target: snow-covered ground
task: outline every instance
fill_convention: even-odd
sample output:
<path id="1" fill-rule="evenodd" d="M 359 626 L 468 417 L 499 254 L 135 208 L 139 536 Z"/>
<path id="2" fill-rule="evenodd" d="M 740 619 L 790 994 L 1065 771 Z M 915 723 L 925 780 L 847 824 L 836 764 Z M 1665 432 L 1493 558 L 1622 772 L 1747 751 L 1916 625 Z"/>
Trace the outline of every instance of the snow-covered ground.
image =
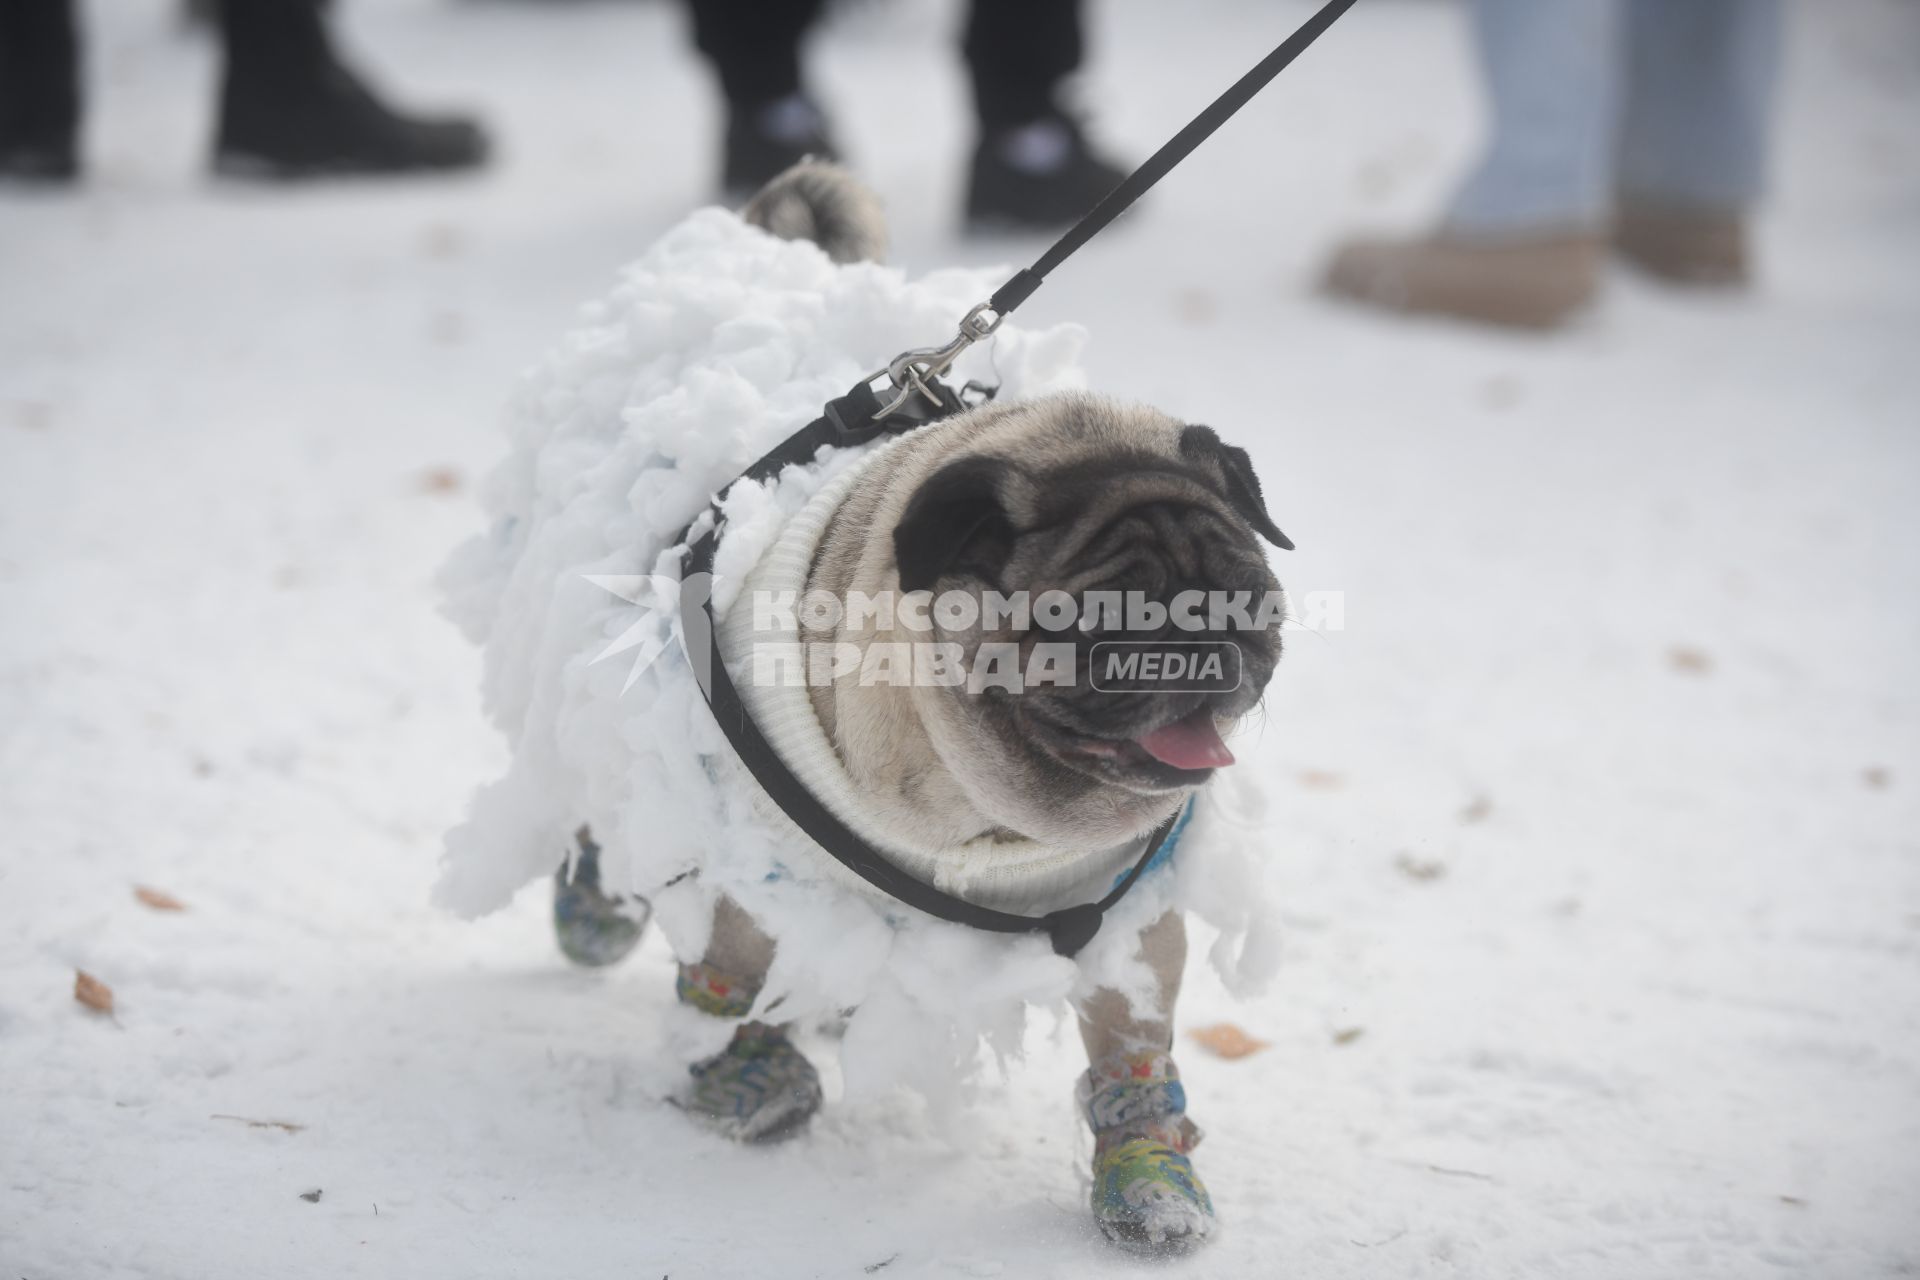
<path id="1" fill-rule="evenodd" d="M 1268 997 L 1237 1006 L 1200 972 L 1181 1010 L 1189 1026 L 1229 1018 L 1272 1046 L 1235 1062 L 1181 1049 L 1225 1233 L 1187 1272 L 1204 1276 L 1867 1277 L 1920 1271 L 1920 393 L 1920 13 L 1906 0 L 1828 0 L 1796 9 L 1778 199 L 1761 228 L 1767 282 L 1747 299 L 1686 298 L 1621 274 L 1591 322 L 1549 341 L 1379 320 L 1320 303 L 1305 287 L 1328 241 L 1355 224 L 1417 225 L 1472 144 L 1474 90 L 1453 5 L 1371 0 L 1128 221 L 1061 272 L 1025 318 L 1088 322 L 1095 385 L 1155 402 L 1250 445 L 1297 551 L 1280 568 L 1295 591 L 1344 591 L 1345 629 L 1297 637 L 1242 766 L 1271 787 L 1271 873 L 1287 904 L 1288 967 Z M 91 182 L 73 195 L 0 194 L 0 1275 L 25 1277 L 1084 1276 L 1135 1269 L 1100 1243 L 1085 1213 L 1072 1029 L 1036 1018 L 1027 1056 L 948 1124 L 904 1100 L 827 1111 L 808 1137 L 773 1152 L 721 1146 L 659 1101 L 677 1071 L 659 1028 L 677 1014 L 660 940 L 611 975 L 568 971 L 550 944 L 540 894 L 472 926 L 428 908 L 440 835 L 503 756 L 477 709 L 477 658 L 436 614 L 428 576 L 478 519 L 470 496 L 513 379 L 611 274 L 706 191 L 715 112 L 672 6 L 364 0 L 341 7 L 356 46 L 411 98 L 481 101 L 502 135 L 502 163 L 469 182 L 257 191 L 202 179 L 212 51 L 178 32 L 164 0 L 93 0 Z M 816 50 L 846 144 L 888 197 L 906 266 L 1026 259 L 1039 242 L 966 243 L 952 227 L 967 124 L 942 4 L 857 5 Z M 1113 145 L 1139 156 L 1305 12 L 1303 3 L 1201 0 L 1173 7 L 1105 0 L 1087 92 Z M 114 987 L 113 1020 L 74 1003 L 76 967 Z M 189 910 L 159 913 L 134 900 L 137 884 L 174 894 Z"/>

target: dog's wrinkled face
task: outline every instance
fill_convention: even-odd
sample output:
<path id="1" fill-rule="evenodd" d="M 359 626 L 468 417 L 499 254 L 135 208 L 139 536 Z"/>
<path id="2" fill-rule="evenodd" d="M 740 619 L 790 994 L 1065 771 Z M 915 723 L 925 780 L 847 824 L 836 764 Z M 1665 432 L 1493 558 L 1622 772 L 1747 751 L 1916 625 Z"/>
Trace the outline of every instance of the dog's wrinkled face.
<path id="1" fill-rule="evenodd" d="M 1017 431 L 985 432 L 918 486 L 893 534 L 902 591 L 929 591 L 944 605 L 930 610 L 937 640 L 958 644 L 976 672 L 987 649 L 1019 654 L 1013 669 L 1032 676 L 1037 649 L 1056 674 L 1065 663 L 1072 677 L 917 689 L 915 701 L 939 755 L 980 810 L 1022 834 L 1069 847 L 1108 847 L 1157 824 L 1232 757 L 1220 735 L 1257 705 L 1280 657 L 1280 586 L 1267 565 L 1261 541 L 1291 547 L 1269 517 L 1247 455 L 1204 427 L 1181 424 L 1153 411 L 1067 396 L 1039 405 Z M 960 593 L 983 599 L 976 618 L 950 605 Z M 1210 680 L 1191 678 L 1209 653 L 1215 656 Z M 1004 604 L 1023 597 L 1030 606 L 1024 619 Z"/>

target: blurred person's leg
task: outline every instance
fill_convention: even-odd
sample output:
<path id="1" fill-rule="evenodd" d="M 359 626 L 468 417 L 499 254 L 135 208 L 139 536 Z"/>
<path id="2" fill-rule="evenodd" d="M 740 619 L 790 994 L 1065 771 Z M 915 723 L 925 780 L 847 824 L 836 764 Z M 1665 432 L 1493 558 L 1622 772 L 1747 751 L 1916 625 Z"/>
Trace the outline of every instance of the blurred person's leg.
<path id="1" fill-rule="evenodd" d="M 487 152 L 486 136 L 471 119 L 414 117 L 391 109 L 341 62 L 327 33 L 321 0 L 221 0 L 219 7 L 227 62 L 219 103 L 215 166 L 225 174 L 286 178 L 348 173 L 396 173 L 463 169 L 483 163 Z"/>
<path id="2" fill-rule="evenodd" d="M 1632 0 L 1629 12 L 1627 92 L 1619 143 L 1615 243 L 1623 254 L 1657 275 L 1683 282 L 1731 284 L 1746 282 L 1750 273 L 1747 220 L 1764 194 L 1767 179 L 1772 101 L 1779 71 L 1783 14 L 1780 0 Z"/>
<path id="3" fill-rule="evenodd" d="M 1598 231 L 1605 223 L 1613 189 L 1614 141 L 1619 110 L 1624 12 L 1621 0 L 1475 0 L 1474 25 L 1490 108 L 1490 135 L 1483 156 L 1457 192 L 1445 222 L 1449 233 L 1483 237 Z"/>
<path id="4" fill-rule="evenodd" d="M 1439 231 L 1414 241 L 1360 240 L 1343 245 L 1327 272 L 1326 287 L 1337 294 L 1389 309 L 1443 314 L 1519 327 L 1546 327 L 1559 323 L 1590 301 L 1598 287 L 1603 229 L 1609 212 L 1625 15 L 1621 0 L 1475 0 L 1474 25 L 1490 106 L 1490 137 L 1482 158 L 1461 186 Z"/>
<path id="5" fill-rule="evenodd" d="M 823 114 L 805 90 L 801 59 L 801 43 L 823 9 L 823 0 L 688 0 L 695 45 L 713 66 L 726 102 L 727 116 L 722 186 L 732 196 L 748 195 L 783 170 L 807 156 L 833 158 Z"/>
<path id="6" fill-rule="evenodd" d="M 986 137 L 1061 114 L 1055 96 L 1063 82 L 1080 67 L 1085 54 L 1080 0 L 973 0 L 963 41 L 980 127 Z"/>
<path id="7" fill-rule="evenodd" d="M 77 139 L 80 114 L 80 50 L 72 0 L 0 0 L 0 177 L 44 181 L 71 180 L 78 172 Z"/>
<path id="8" fill-rule="evenodd" d="M 1077 219 L 1125 177 L 1125 171 L 1093 153 L 1078 122 L 1060 106 L 1060 85 L 1080 66 L 1085 51 L 1080 0 L 974 0 L 963 44 L 971 77 L 980 137 L 972 164 L 967 213 L 972 222 L 1054 227 Z"/>

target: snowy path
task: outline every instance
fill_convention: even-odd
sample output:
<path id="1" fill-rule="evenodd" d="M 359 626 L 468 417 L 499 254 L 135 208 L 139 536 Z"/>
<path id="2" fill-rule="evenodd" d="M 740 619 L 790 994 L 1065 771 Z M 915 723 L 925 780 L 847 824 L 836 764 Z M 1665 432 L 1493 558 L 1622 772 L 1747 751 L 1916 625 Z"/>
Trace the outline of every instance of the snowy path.
<path id="1" fill-rule="evenodd" d="M 1183 1051 L 1226 1235 L 1188 1275 L 1860 1278 L 1920 1271 L 1920 611 L 1920 233 L 1920 11 L 1895 0 L 1836 0 L 1800 7 L 1765 290 L 1748 301 L 1681 299 L 1623 275 L 1592 322 L 1552 343 L 1377 321 L 1321 305 L 1303 289 L 1319 251 L 1346 225 L 1417 221 L 1463 153 L 1473 98 L 1452 6 L 1375 0 L 1033 305 L 1035 321 L 1088 320 L 1100 386 L 1154 401 L 1251 445 L 1298 551 L 1280 566 L 1295 591 L 1344 590 L 1346 629 L 1296 640 L 1246 764 L 1271 783 L 1273 873 L 1289 904 L 1289 968 L 1263 1001 L 1240 1007 L 1200 979 L 1182 1008 L 1190 1025 L 1228 1016 L 1274 1046 L 1236 1063 Z M 476 658 L 433 612 L 427 577 L 475 521 L 467 491 L 499 450 L 493 427 L 513 377 L 610 273 L 703 191 L 712 108 L 665 5 L 450 6 L 438 0 L 364 0 L 344 7 L 362 46 L 416 99 L 471 90 L 504 133 L 505 163 L 473 183 L 265 194 L 201 181 L 209 51 L 175 33 L 162 0 L 95 0 L 93 182 L 81 195 L 0 198 L 0 1275 L 28 1277 L 673 1277 L 1125 1274 L 1081 1208 L 1085 1142 L 1068 1105 L 1074 1038 L 1037 1018 L 1028 1058 L 949 1127 L 903 1103 L 832 1110 L 805 1140 L 771 1153 L 719 1147 L 657 1101 L 678 1073 L 658 1030 L 676 1011 L 659 943 L 609 977 L 566 971 L 550 946 L 538 897 L 474 926 L 425 906 L 439 835 L 501 754 L 477 713 Z M 918 268 L 1031 254 L 952 237 L 963 102 L 936 4 L 914 0 L 823 41 L 821 67 L 850 145 L 891 199 L 902 261 Z M 1091 91 L 1110 138 L 1139 155 L 1304 9 L 1242 0 L 1107 4 Z M 117 1020 L 88 1016 L 70 996 L 76 966 L 114 986 Z M 136 883 L 176 894 L 191 910 L 162 915 L 134 902 Z M 212 1116 L 291 1121 L 291 1133 Z"/>

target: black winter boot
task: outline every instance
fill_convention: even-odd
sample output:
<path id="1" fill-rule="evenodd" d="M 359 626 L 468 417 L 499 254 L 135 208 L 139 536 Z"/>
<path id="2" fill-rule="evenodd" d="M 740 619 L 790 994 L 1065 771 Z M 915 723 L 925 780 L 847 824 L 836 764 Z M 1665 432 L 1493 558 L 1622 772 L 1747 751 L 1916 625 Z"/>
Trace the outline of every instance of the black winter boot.
<path id="1" fill-rule="evenodd" d="M 385 174 L 466 169 L 483 163 L 488 151 L 486 136 L 475 122 L 462 118 L 433 118 L 404 116 L 386 105 L 335 56 L 315 0 L 221 0 L 227 44 L 227 68 L 221 96 L 214 165 L 222 174 L 287 179 L 343 174 Z"/>
<path id="2" fill-rule="evenodd" d="M 832 161 L 838 158 L 827 132 L 824 115 L 807 97 L 796 94 L 767 103 L 730 105 L 726 139 L 722 186 L 728 198 L 738 200 L 751 196 L 773 178 L 806 158 Z"/>
<path id="3" fill-rule="evenodd" d="M 976 229 L 1045 229 L 1063 227 L 1081 217 L 1126 177 L 1126 171 L 1095 154 L 1077 124 L 1066 116 L 1056 115 L 987 136 L 978 145 L 973 160 L 967 207 L 967 222 Z"/>

